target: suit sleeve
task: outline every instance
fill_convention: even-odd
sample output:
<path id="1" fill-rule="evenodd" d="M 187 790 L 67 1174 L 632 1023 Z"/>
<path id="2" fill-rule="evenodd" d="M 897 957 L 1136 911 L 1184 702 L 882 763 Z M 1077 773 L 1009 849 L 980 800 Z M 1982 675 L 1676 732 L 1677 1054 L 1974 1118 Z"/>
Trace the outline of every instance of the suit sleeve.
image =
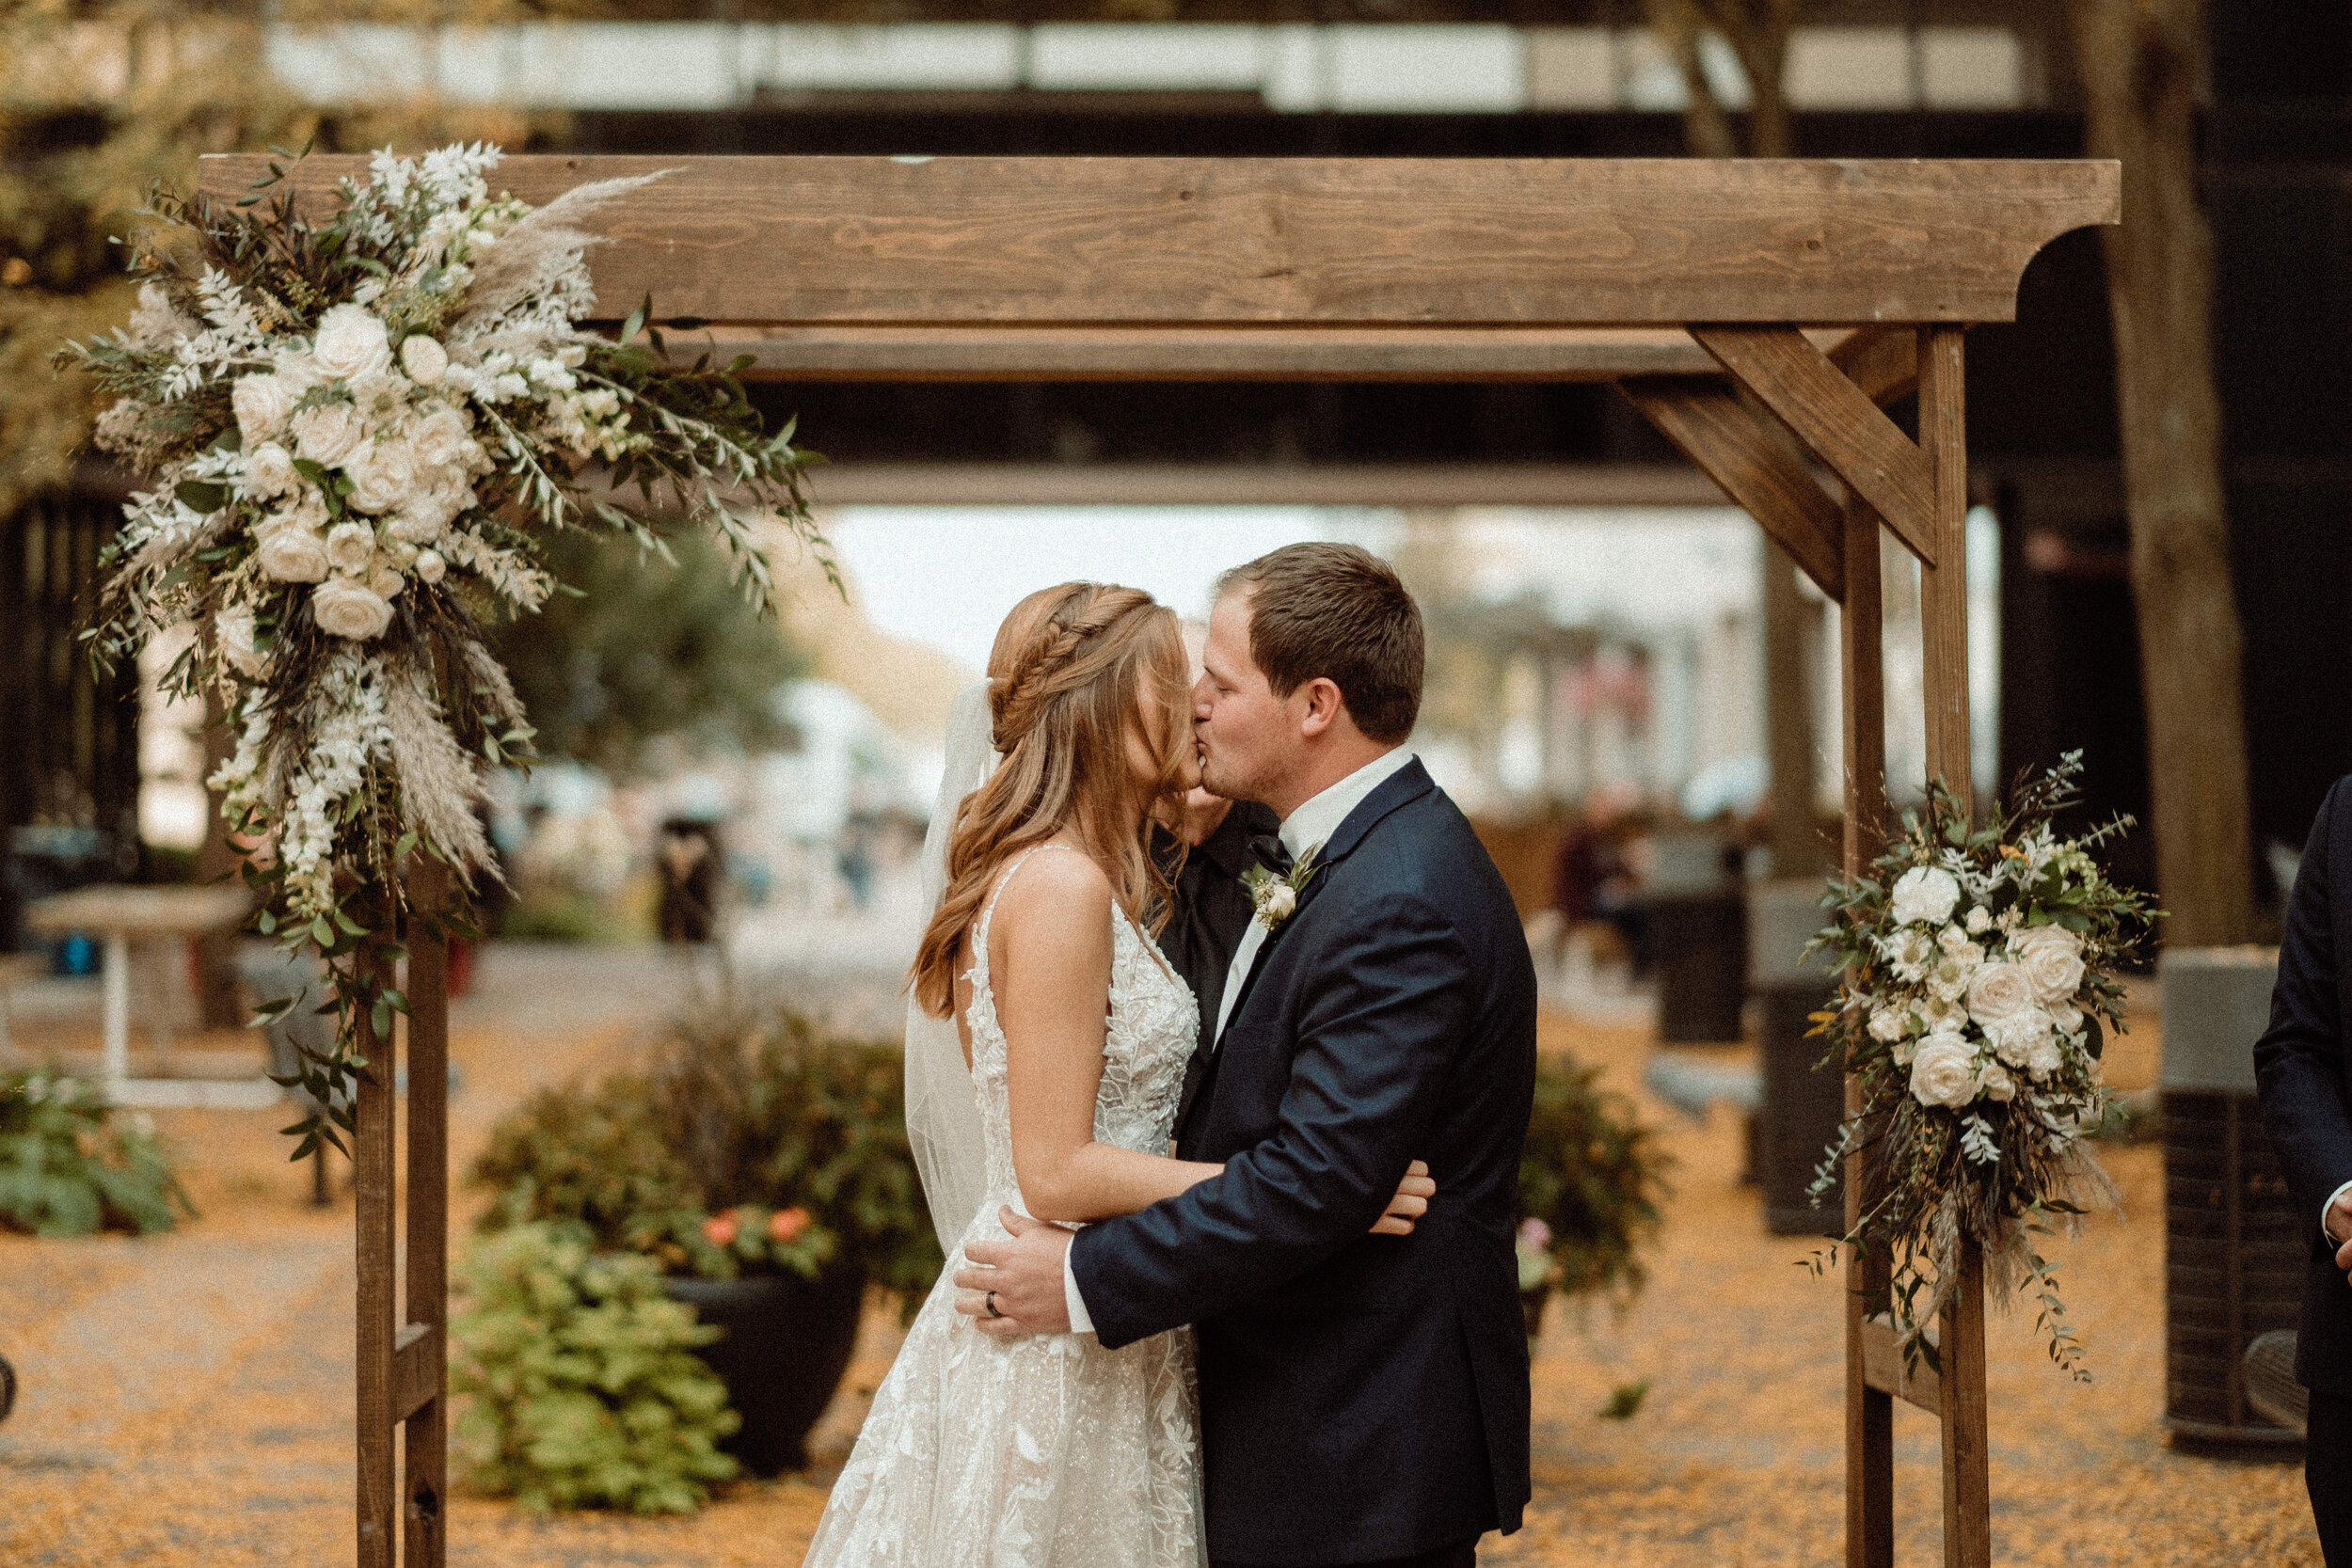
<path id="1" fill-rule="evenodd" d="M 1434 1117 L 1436 1103 L 1470 1015 L 1471 965 L 1451 921 L 1419 900 L 1384 901 L 1378 920 L 1339 921 L 1340 939 L 1317 958 L 1277 1131 L 1270 1138 L 1228 1162 L 1220 1175 L 1132 1215 L 1088 1226 L 1075 1238 L 1070 1266 L 1104 1345 L 1113 1348 L 1217 1313 L 1300 1275 L 1363 1236 L 1382 1212 Z"/>
<path id="2" fill-rule="evenodd" d="M 2330 843 L 2339 812 L 2352 807 L 2345 781 L 2337 782 L 2314 822 L 2291 894 L 2268 1027 L 2252 1049 L 2265 1129 L 2285 1172 L 2297 1212 L 2317 1220 L 2334 1191 L 2352 1178 L 2352 1105 L 2346 1104 L 2345 1054 L 2332 916 Z"/>

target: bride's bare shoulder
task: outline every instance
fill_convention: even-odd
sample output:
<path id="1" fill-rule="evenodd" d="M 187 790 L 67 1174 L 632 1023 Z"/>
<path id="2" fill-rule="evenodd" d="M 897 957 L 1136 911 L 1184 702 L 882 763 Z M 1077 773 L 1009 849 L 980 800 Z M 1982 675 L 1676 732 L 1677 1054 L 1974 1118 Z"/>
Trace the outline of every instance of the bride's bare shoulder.
<path id="1" fill-rule="evenodd" d="M 1006 921 L 1009 934 L 1016 927 L 1025 939 L 1041 935 L 1059 941 L 1063 934 L 1106 926 L 1112 901 L 1112 884 L 1104 870 L 1089 855 L 1056 846 L 1029 856 L 1005 884 L 999 898 L 999 919 Z"/>

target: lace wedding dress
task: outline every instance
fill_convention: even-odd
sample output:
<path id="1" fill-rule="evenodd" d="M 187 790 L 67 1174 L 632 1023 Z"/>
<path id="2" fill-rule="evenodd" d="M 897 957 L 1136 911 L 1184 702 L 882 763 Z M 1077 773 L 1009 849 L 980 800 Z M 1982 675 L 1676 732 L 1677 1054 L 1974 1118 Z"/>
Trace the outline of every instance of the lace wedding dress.
<path id="1" fill-rule="evenodd" d="M 1201 1528 L 1197 1415 L 1190 1330 L 1177 1330 L 1110 1352 L 1089 1335 L 1043 1335 L 993 1340 L 955 1309 L 952 1255 L 882 1385 L 815 1535 L 803 1568 L 1198 1568 L 1207 1560 Z M 1166 1153 L 1199 1019 L 1192 996 L 1117 908 L 1104 1069 L 1093 1124 L 1098 1142 L 1155 1154 Z M 1006 871 L 977 924 L 967 1021 L 987 1157 L 987 1195 L 963 1241 L 1001 1241 L 1000 1203 L 1024 1212 L 1011 1156 L 1006 1048 L 988 973 L 988 928 L 997 900 L 1027 855 Z"/>

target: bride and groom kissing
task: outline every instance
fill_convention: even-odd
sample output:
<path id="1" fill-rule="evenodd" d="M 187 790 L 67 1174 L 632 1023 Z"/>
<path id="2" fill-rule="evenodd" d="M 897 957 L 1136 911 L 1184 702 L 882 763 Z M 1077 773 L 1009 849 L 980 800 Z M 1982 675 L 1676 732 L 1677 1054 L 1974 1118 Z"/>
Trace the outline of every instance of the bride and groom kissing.
<path id="1" fill-rule="evenodd" d="M 1517 1529 L 1529 1492 L 1529 1368 L 1513 1255 L 1518 1171 L 1534 1077 L 1535 983 L 1513 901 L 1465 817 L 1405 747 L 1421 702 L 1424 657 L 1420 610 L 1389 565 L 1354 546 L 1289 546 L 1224 576 L 1195 680 L 1173 612 L 1136 590 L 1073 582 L 1030 594 L 999 629 L 983 701 L 960 702 L 949 747 L 983 758 L 939 839 L 941 896 L 913 969 L 914 1008 L 959 1050 L 970 1105 L 912 1126 L 936 1208 L 946 1189 L 977 1200 L 876 1400 L 807 1553 L 808 1568 L 1200 1568 L 1200 1564 L 1465 1568 L 1485 1531 Z M 1198 788 L 1271 808 L 1279 842 L 1253 841 L 1252 910 L 1211 1018 L 1154 945 L 1173 892 L 1152 834 Z"/>

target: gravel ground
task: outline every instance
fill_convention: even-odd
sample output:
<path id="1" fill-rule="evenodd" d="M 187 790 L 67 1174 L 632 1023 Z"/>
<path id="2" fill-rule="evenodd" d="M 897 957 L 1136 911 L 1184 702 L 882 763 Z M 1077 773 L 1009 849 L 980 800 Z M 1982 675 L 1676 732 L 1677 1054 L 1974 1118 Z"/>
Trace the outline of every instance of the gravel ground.
<path id="1" fill-rule="evenodd" d="M 0 1234 L 0 1346 L 24 1380 L 19 1412 L 0 1432 L 0 1564 L 312 1565 L 350 1562 L 350 1208 L 308 1209 L 308 1176 L 284 1164 L 278 1113 L 189 1113 L 157 1118 L 187 1162 L 202 1217 L 170 1238 L 44 1242 Z M 1842 1424 L 1836 1283 L 1803 1272 L 1804 1242 L 1764 1235 L 1756 1191 L 1740 1186 L 1740 1124 L 1727 1106 L 1696 1119 L 1644 1101 L 1679 1163 L 1676 1196 L 1646 1293 L 1626 1314 L 1553 1312 L 1535 1358 L 1536 1497 L 1527 1528 L 1482 1554 L 1494 1564 L 1733 1565 L 1831 1562 L 1839 1556 Z M 2160 1427 L 2163 1365 L 2161 1167 L 2153 1148 L 2111 1153 L 2128 1205 L 2058 1256 L 2097 1382 L 2074 1386 L 2042 1357 L 2028 1311 L 1991 1322 L 1994 1543 L 2005 1564 L 2318 1564 L 2296 1465 L 2198 1458 L 2170 1449 Z M 897 1313 L 876 1305 L 846 1385 L 814 1443 L 820 1463 L 808 1476 L 737 1487 L 694 1519 L 533 1518 L 497 1499 L 460 1497 L 453 1505 L 451 1562 L 471 1568 L 649 1563 L 674 1568 L 795 1563 L 898 1339 Z M 452 1112 L 460 1160 L 497 1113 L 538 1083 L 631 1058 L 656 1012 L 683 993 L 685 975 L 649 956 L 498 952 L 453 1022 L 462 1085 Z M 1929 1417 L 1897 1407 L 1899 1560 L 1934 1561 L 1941 1539 L 1935 1432 Z M 1546 1047 L 1604 1063 L 1613 1083 L 1634 1094 L 1653 1048 L 1639 1026 L 1549 1018 Z M 2127 1088 L 2153 1076 L 2153 1028 L 2118 1044 L 2111 1076 Z M 1613 1389 L 1645 1378 L 1651 1391 L 1630 1420 L 1598 1418 Z M 28 1046 L 78 1049 L 77 1025 L 59 1022 Z"/>

